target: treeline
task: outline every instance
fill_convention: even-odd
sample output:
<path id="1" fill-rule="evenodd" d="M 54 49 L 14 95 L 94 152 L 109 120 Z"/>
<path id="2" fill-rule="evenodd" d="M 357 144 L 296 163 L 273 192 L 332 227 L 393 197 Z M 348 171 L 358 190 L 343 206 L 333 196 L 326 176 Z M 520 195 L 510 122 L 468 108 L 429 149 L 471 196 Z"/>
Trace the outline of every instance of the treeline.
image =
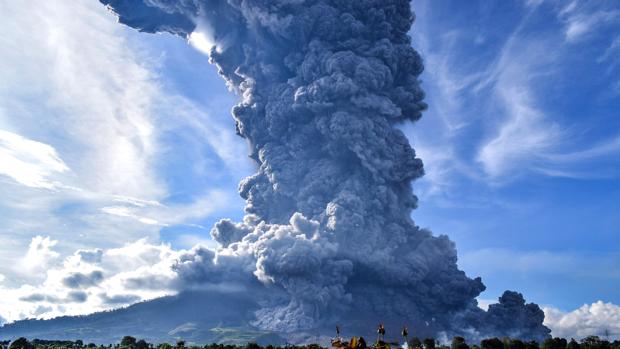
<path id="1" fill-rule="evenodd" d="M 485 339 L 477 344 L 468 344 L 463 337 L 454 337 L 450 346 L 444 345 L 437 346 L 438 348 L 445 349 L 620 349 L 620 341 L 617 340 L 612 342 L 602 339 L 597 336 L 589 336 L 579 341 L 572 339 L 568 340 L 564 338 L 549 338 L 541 343 L 534 341 L 522 341 L 518 339 L 502 338 L 493 338 Z M 426 345 L 425 340 L 419 349 L 436 349 Z"/>
<path id="2" fill-rule="evenodd" d="M 82 340 L 70 341 L 48 340 L 35 339 L 30 341 L 22 337 L 12 342 L 8 341 L 0 341 L 0 349 L 327 349 L 319 345 L 313 344 L 302 346 L 289 345 L 283 346 L 275 346 L 271 345 L 261 346 L 255 343 L 244 345 L 219 344 L 214 343 L 203 346 L 188 345 L 183 341 L 179 341 L 175 344 L 163 343 L 155 345 L 144 340 L 139 340 L 130 336 L 125 336 L 119 344 L 99 345 L 92 343 L 85 344 Z M 579 341 L 573 339 L 569 340 L 562 338 L 549 338 L 541 343 L 534 341 L 522 341 L 517 339 L 503 338 L 493 338 L 485 339 L 478 343 L 467 343 L 463 337 L 454 337 L 450 345 L 441 344 L 432 338 L 421 340 L 416 337 L 409 340 L 409 349 L 620 349 L 620 341 L 609 341 L 596 336 L 589 336 Z"/>

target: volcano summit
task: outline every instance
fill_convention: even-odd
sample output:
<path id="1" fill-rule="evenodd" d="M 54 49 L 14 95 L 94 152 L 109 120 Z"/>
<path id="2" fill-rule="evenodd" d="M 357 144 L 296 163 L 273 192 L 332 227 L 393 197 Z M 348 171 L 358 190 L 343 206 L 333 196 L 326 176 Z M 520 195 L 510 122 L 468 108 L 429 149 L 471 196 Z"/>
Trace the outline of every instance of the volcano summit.
<path id="1" fill-rule="evenodd" d="M 259 330 L 283 333 L 322 332 L 339 322 L 356 331 L 369 331 L 380 321 L 394 329 L 406 324 L 419 335 L 457 334 L 472 338 L 487 336 L 508 336 L 526 339 L 544 339 L 550 332 L 542 323 L 544 315 L 536 304 L 527 304 L 519 293 L 507 292 L 486 312 L 478 308 L 476 298 L 485 288 L 480 278 L 471 279 L 458 269 L 455 245 L 445 235 L 437 236 L 417 226 L 410 216 L 418 201 L 411 191 L 411 182 L 423 175 L 423 164 L 397 125 L 418 120 L 426 107 L 419 79 L 424 66 L 408 35 L 414 17 L 408 0 L 100 0 L 119 16 L 119 22 L 145 32 L 168 32 L 191 41 L 202 37 L 203 47 L 232 91 L 242 98 L 232 111 L 238 134 L 249 142 L 251 160 L 257 164 L 258 172 L 240 182 L 239 193 L 246 201 L 244 221 L 239 223 L 223 218 L 210 232 L 219 245 L 216 251 L 198 247 L 185 254 L 172 268 L 178 275 L 179 289 L 236 289 L 258 304 L 247 324 Z"/>

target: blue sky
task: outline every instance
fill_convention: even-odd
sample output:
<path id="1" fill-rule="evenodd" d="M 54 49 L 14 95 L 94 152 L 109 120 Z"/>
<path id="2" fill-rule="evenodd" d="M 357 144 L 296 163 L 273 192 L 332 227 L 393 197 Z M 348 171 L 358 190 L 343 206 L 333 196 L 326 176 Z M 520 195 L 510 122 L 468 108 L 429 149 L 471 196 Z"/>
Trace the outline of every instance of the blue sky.
<path id="1" fill-rule="evenodd" d="M 427 166 L 428 176 L 413 187 L 421 196 L 420 209 L 413 215 L 420 224 L 450 235 L 457 243 L 462 267 L 470 273 L 482 275 L 489 289 L 484 295 L 492 298 L 507 288 L 520 290 L 537 302 L 568 309 L 601 299 L 618 303 L 620 280 L 614 266 L 620 262 L 617 245 L 620 226 L 619 204 L 620 139 L 619 98 L 620 9 L 615 2 L 473 2 L 423 1 L 414 3 L 418 17 L 412 33 L 417 46 L 426 60 L 426 71 L 423 77 L 430 107 L 421 122 L 407 129 Z"/>
<path id="2" fill-rule="evenodd" d="M 115 18 L 95 1 L 78 1 L 55 6 L 21 2 L 0 4 L 6 20 L 0 23 L 0 174 L 0 319 L 82 313 L 114 306 L 101 300 L 128 293 L 121 281 L 137 272 L 166 274 L 157 268 L 196 243 L 210 244 L 209 229 L 220 218 L 242 219 L 243 202 L 236 193 L 238 181 L 253 172 L 244 141 L 234 135 L 234 123 L 228 112 L 236 100 L 200 50 L 202 42 L 189 43 L 171 36 L 141 34 L 115 23 Z M 460 266 L 471 276 L 481 276 L 487 286 L 481 304 L 497 298 L 505 289 L 520 290 L 528 300 L 543 304 L 556 334 L 576 332 L 579 321 L 610 322 L 602 313 L 620 318 L 620 271 L 620 113 L 620 6 L 615 1 L 453 1 L 423 0 L 412 3 L 417 16 L 411 35 L 427 66 L 422 78 L 429 108 L 419 123 L 401 125 L 426 165 L 427 176 L 412 185 L 421 202 L 413 217 L 419 225 L 449 236 L 457 243 Z M 59 283 L 61 276 L 83 267 L 74 258 L 86 251 L 100 251 L 104 257 L 126 258 L 126 263 L 104 263 L 110 279 L 92 291 L 100 296 L 83 304 L 62 301 L 33 303 L 19 298 L 44 287 L 62 295 L 65 291 Z M 170 289 L 146 292 L 131 291 L 135 299 L 147 299 L 169 293 Z"/>

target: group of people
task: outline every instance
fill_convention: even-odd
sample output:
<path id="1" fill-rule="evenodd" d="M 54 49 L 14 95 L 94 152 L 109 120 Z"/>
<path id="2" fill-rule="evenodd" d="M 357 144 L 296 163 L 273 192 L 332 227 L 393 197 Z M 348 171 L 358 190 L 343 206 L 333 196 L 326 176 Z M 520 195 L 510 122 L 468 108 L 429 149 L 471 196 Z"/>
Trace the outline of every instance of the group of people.
<path id="1" fill-rule="evenodd" d="M 340 335 L 340 327 L 336 325 L 336 330 L 337 336 L 331 341 L 332 347 L 339 349 L 365 349 L 369 348 L 364 338 L 360 336 L 361 337 L 357 337 L 353 336 L 348 342 L 343 339 Z M 372 349 L 391 349 L 391 345 L 399 345 L 398 342 L 389 343 L 385 341 L 385 328 L 383 324 L 379 324 L 377 332 L 378 335 L 377 340 L 373 345 L 369 347 Z M 402 334 L 407 344 L 408 331 L 406 327 L 403 327 Z"/>

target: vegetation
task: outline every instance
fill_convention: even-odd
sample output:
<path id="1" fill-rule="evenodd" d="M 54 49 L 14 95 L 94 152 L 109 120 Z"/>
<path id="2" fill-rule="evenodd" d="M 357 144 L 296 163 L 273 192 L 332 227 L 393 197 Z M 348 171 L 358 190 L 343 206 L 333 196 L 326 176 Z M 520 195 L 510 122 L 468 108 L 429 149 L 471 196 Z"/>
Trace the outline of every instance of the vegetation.
<path id="1" fill-rule="evenodd" d="M 314 344 L 302 346 L 287 345 L 283 346 L 276 346 L 270 345 L 264 346 L 254 343 L 243 345 L 221 344 L 214 343 L 202 346 L 188 344 L 184 341 L 178 341 L 174 344 L 162 343 L 155 345 L 142 339 L 139 340 L 131 336 L 124 336 L 118 344 L 112 344 L 104 345 L 92 343 L 85 344 L 80 340 L 73 341 L 63 340 L 43 340 L 37 339 L 29 340 L 23 337 L 17 339 L 13 341 L 0 341 L 0 349 L 326 349 L 320 345 Z M 478 343 L 467 343 L 463 337 L 456 336 L 449 345 L 438 343 L 434 338 L 427 338 L 422 341 L 414 336 L 409 342 L 409 349 L 620 349 L 620 340 L 611 341 L 595 336 L 590 336 L 578 341 L 571 338 L 570 342 L 563 338 L 549 338 L 540 344 L 536 341 L 524 342 L 518 339 L 502 338 L 487 338 Z"/>

